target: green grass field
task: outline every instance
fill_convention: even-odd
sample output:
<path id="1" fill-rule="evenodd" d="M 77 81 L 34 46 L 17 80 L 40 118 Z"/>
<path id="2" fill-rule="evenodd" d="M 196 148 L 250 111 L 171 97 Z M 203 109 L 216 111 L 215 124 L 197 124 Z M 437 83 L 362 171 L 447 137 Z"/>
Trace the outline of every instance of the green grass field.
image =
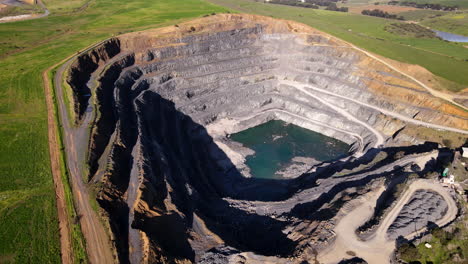
<path id="1" fill-rule="evenodd" d="M 407 20 L 418 21 L 420 25 L 432 28 L 438 30 L 468 36 L 468 11 L 458 12 L 448 12 L 428 10 L 416 10 L 412 11 L 397 13 L 402 16 Z"/>
<path id="2" fill-rule="evenodd" d="M 68 0 L 64 1 L 60 0 L 42 0 L 43 2 L 53 14 L 65 14 L 79 11 L 81 7 L 85 8 L 87 3 L 93 3 L 91 2 L 95 0 Z"/>
<path id="3" fill-rule="evenodd" d="M 468 49 L 461 44 L 447 42 L 436 39 L 421 39 L 393 34 L 384 30 L 385 26 L 396 21 L 393 20 L 347 13 L 302 8 L 261 3 L 247 0 L 209 0 L 214 3 L 232 8 L 240 12 L 246 12 L 298 21 L 304 23 L 345 40 L 370 51 L 392 59 L 408 63 L 421 65 L 437 75 L 462 85 L 453 85 L 448 89 L 456 90 L 468 85 Z"/>
<path id="4" fill-rule="evenodd" d="M 468 36 L 468 11 L 463 13 L 452 13 L 446 14 L 442 16 L 432 18 L 424 19 L 421 24 L 437 30 L 439 30 L 453 33 Z"/>
<path id="5" fill-rule="evenodd" d="M 468 232 L 466 225 L 463 221 L 467 221 L 467 218 L 454 224 L 454 230 L 450 232 L 439 229 L 432 230 L 432 237 L 427 241 L 433 248 L 427 248 L 423 242 L 416 246 L 412 245 L 405 250 L 399 249 L 400 255 L 402 259 L 410 263 L 433 264 L 448 264 L 467 263 L 462 260 L 463 256 L 465 259 L 468 252 L 468 245 L 467 241 L 468 237 Z"/>
<path id="6" fill-rule="evenodd" d="M 426 4 L 424 3 L 433 4 L 439 4 L 447 6 L 459 6 L 459 8 L 468 8 L 468 0 L 412 0 L 409 2 L 415 2 L 421 4 Z M 406 0 L 402 0 L 400 1 L 404 1 Z"/>
<path id="7" fill-rule="evenodd" d="M 93 0 L 85 10 L 79 8 L 87 1 L 66 1 L 50 0 L 44 2 L 52 12 L 51 16 L 41 19 L 4 24 L 0 24 L 0 150 L 0 217 L 0 263 L 60 263 L 60 251 L 54 189 L 50 170 L 47 133 L 47 116 L 41 75 L 44 70 L 65 58 L 94 43 L 119 33 L 173 24 L 183 19 L 197 17 L 214 12 L 222 12 L 226 9 L 198 0 L 172 0 L 138 1 L 108 0 Z M 79 232 L 74 225 L 73 232 Z M 79 247 L 74 239 L 74 247 Z"/>
<path id="8" fill-rule="evenodd" d="M 425 9 L 421 9 L 396 13 L 397 15 L 402 16 L 407 20 L 420 22 L 421 25 L 434 29 L 468 36 L 468 0 L 415 0 L 411 2 L 424 3 L 437 3 L 448 6 L 459 5 L 459 10 L 454 12 L 452 11 L 441 11 Z M 389 1 L 369 0 L 349 0 L 348 2 L 340 4 L 340 6 L 349 6 L 347 7 L 358 6 L 371 5 L 377 2 L 381 4 L 387 3 Z M 375 5 L 375 8 L 379 9 L 379 5 Z M 401 0 L 400 2 L 407 1 L 405 0 Z"/>
<path id="9" fill-rule="evenodd" d="M 449 12 L 431 10 L 427 10 L 419 9 L 421 10 L 416 10 L 401 12 L 397 14 L 400 15 L 404 17 L 406 19 L 404 20 L 418 21 L 426 19 L 430 17 L 434 17 L 439 15 L 443 15 Z"/>
<path id="10" fill-rule="evenodd" d="M 410 2 L 415 2 L 421 4 L 426 4 L 424 3 L 433 4 L 439 4 L 447 6 L 453 6 L 457 5 L 461 8 L 468 8 L 468 0 L 410 0 L 412 1 L 406 0 L 398 0 L 401 2 L 407 1 Z M 363 5 L 372 4 L 376 2 L 382 3 L 386 3 L 390 1 L 391 0 L 383 0 L 385 1 L 379 0 L 348 0 L 347 4 L 352 5 Z"/>

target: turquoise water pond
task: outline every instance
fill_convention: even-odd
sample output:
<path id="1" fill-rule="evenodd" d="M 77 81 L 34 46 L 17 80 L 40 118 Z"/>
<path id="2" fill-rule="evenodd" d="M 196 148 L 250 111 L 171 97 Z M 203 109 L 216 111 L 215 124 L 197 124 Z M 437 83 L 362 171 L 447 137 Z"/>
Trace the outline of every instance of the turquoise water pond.
<path id="1" fill-rule="evenodd" d="M 231 139 L 238 142 L 255 151 L 254 155 L 247 156 L 246 161 L 246 165 L 250 168 L 252 176 L 258 178 L 277 179 L 282 177 L 275 173 L 281 169 L 291 164 L 294 157 L 309 157 L 319 161 L 325 161 L 341 157 L 347 155 L 350 145 L 338 140 L 282 121 L 273 120 L 263 124 L 231 135 Z"/>

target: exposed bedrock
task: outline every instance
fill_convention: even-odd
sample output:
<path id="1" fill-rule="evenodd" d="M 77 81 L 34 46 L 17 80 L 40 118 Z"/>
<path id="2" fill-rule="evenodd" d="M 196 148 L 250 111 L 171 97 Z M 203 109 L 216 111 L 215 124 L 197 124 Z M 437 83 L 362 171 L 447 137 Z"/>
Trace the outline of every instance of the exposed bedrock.
<path id="1" fill-rule="evenodd" d="M 107 214 L 120 262 L 190 262 L 221 263 L 253 259 L 278 262 L 312 260 L 316 246 L 333 238 L 330 227 L 343 201 L 367 191 L 382 178 L 409 174 L 401 171 L 414 163 L 417 158 L 439 150 L 437 144 L 427 144 L 411 147 L 385 148 L 386 143 L 398 144 L 397 133 L 407 124 L 400 117 L 466 129 L 467 114 L 435 98 L 431 106 L 427 102 L 428 94 L 416 84 L 378 62 L 372 60 L 345 43 L 301 24 L 248 15 L 218 15 L 171 27 L 129 34 L 110 40 L 83 54 L 72 64 L 67 80 L 73 90 L 77 125 L 91 128 L 87 162 L 89 166 L 89 179 L 98 186 L 98 201 Z M 228 135 L 272 120 L 279 119 L 338 139 L 351 145 L 350 156 L 343 159 L 320 163 L 307 173 L 291 179 L 275 180 L 249 178 L 242 174 L 243 157 L 232 145 Z M 423 173 L 428 169 L 423 166 L 415 173 Z M 394 159 L 396 152 L 402 152 L 404 156 Z M 396 94 L 388 94 L 386 89 L 395 89 Z"/>
<path id="2" fill-rule="evenodd" d="M 77 57 L 77 59 L 71 67 L 66 80 L 72 89 L 73 90 L 74 110 L 80 120 L 86 110 L 88 104 L 88 100 L 91 95 L 91 91 L 88 86 L 88 82 L 90 79 L 93 72 L 98 69 L 99 65 L 103 64 L 109 59 L 120 53 L 120 43 L 118 39 L 112 39 L 103 43 L 96 48 L 88 52 Z"/>

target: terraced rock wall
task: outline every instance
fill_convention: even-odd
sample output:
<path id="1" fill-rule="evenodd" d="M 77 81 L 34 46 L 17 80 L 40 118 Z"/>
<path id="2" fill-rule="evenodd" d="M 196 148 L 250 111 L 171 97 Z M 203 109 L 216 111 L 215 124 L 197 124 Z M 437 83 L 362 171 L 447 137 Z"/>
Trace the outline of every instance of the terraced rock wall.
<path id="1" fill-rule="evenodd" d="M 395 119 L 396 115 L 467 129 L 466 114 L 436 99 L 430 107 L 424 103 L 428 94 L 416 84 L 378 62 L 373 61 L 347 44 L 301 24 L 247 15 L 219 15 L 172 27 L 128 34 L 108 41 L 81 55 L 71 67 L 68 81 L 73 90 L 77 124 L 92 127 L 87 158 L 90 182 L 99 183 L 98 200 L 107 215 L 121 262 L 210 261 L 210 257 L 220 258 L 246 251 L 265 256 L 289 257 L 312 254 L 308 244 L 319 229 L 311 214 L 341 196 L 343 190 L 363 186 L 376 179 L 392 175 L 393 166 L 384 166 L 373 172 L 363 171 L 350 174 L 346 177 L 329 177 L 355 158 L 318 165 L 315 174 L 297 175 L 296 179 L 278 181 L 247 178 L 239 171 L 243 159 L 234 159 L 238 153 L 230 147 L 228 135 L 274 119 L 279 119 L 341 140 L 352 145 L 349 155 L 363 156 L 361 163 L 378 153 L 372 149 L 379 148 L 391 141 L 398 142 L 393 135 L 405 126 L 405 121 Z M 395 88 L 412 97 L 399 97 L 387 91 Z M 325 232 L 320 237 L 325 241 L 333 234 Z M 437 146 L 412 152 L 420 154 Z"/>

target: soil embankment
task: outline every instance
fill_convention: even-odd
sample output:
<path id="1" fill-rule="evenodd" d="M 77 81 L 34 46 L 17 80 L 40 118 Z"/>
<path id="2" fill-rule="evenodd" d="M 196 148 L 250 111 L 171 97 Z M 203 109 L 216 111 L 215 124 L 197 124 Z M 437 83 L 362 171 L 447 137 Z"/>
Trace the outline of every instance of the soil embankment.
<path id="1" fill-rule="evenodd" d="M 69 264 L 73 263 L 71 241 L 70 235 L 71 235 L 70 225 L 65 198 L 65 193 L 62 178 L 62 172 L 60 168 L 60 160 L 59 139 L 57 132 L 58 124 L 56 124 L 56 118 L 55 105 L 53 101 L 53 89 L 50 85 L 47 74 L 50 69 L 43 72 L 43 78 L 45 93 L 48 116 L 48 132 L 49 150 L 51 165 L 51 170 L 53 178 L 56 196 L 57 211 L 59 223 L 60 240 L 61 248 L 61 259 L 63 264 Z"/>

